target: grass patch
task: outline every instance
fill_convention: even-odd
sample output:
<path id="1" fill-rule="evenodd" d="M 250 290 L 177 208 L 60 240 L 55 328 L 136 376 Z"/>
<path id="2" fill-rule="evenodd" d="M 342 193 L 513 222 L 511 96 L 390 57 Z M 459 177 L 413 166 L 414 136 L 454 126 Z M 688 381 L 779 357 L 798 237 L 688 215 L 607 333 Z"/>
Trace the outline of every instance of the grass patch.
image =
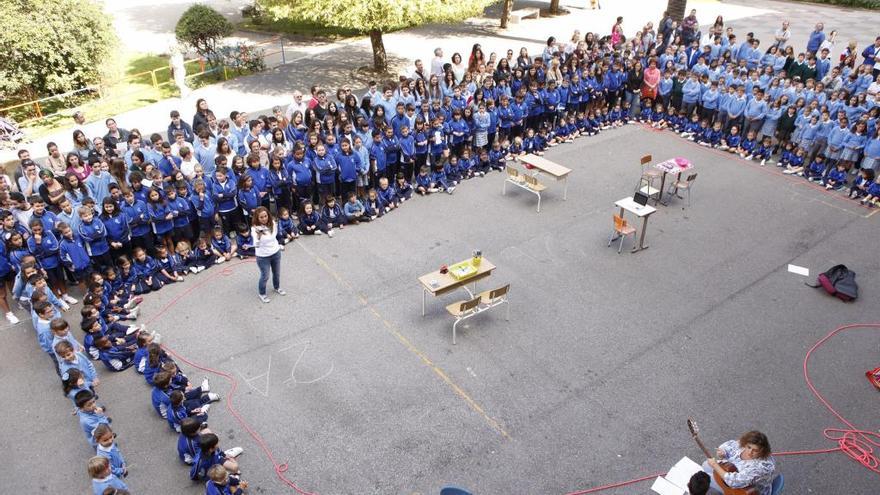
<path id="1" fill-rule="evenodd" d="M 109 117 L 155 103 L 161 100 L 180 95 L 178 89 L 174 84 L 168 65 L 168 57 L 141 53 L 136 53 L 120 59 L 116 67 L 110 69 L 109 81 L 102 87 L 100 94 L 96 91 L 62 99 L 51 100 L 40 104 L 41 113 L 49 117 L 27 122 L 37 116 L 33 106 L 23 107 L 9 111 L 9 114 L 19 122 L 23 122 L 23 128 L 31 139 L 39 138 L 71 124 L 74 111 L 82 111 L 88 122 L 101 121 Z M 225 80 L 221 71 L 186 78 L 189 85 L 193 89 Z M 187 74 L 197 74 L 203 70 L 198 60 L 186 63 Z M 231 71 L 228 76 L 234 77 Z"/>
<path id="2" fill-rule="evenodd" d="M 243 22 L 238 24 L 238 28 L 269 33 L 274 33 L 297 37 L 302 37 L 324 39 L 332 40 L 357 36 L 365 34 L 359 31 L 326 26 L 316 23 L 304 21 L 296 21 L 288 19 L 284 19 L 274 20 L 270 18 L 260 17 L 246 18 Z"/>

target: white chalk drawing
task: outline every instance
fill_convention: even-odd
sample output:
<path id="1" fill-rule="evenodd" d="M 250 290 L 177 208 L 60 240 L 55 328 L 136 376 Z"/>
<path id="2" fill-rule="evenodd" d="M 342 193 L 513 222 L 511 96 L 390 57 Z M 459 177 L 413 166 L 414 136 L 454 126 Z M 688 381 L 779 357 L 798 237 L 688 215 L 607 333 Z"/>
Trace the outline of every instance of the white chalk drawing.
<path id="1" fill-rule="evenodd" d="M 335 370 L 334 362 L 330 361 L 329 368 L 323 373 L 316 377 L 309 377 L 303 369 L 303 359 L 310 350 L 315 350 L 316 344 L 308 341 L 298 342 L 269 353 L 267 361 L 266 371 L 257 375 L 248 377 L 238 370 L 235 371 L 251 389 L 266 398 L 270 396 L 273 381 L 272 368 L 273 354 L 277 360 L 287 361 L 291 354 L 286 352 L 296 348 L 300 348 L 292 365 L 289 372 L 281 376 L 287 377 L 280 384 L 285 387 L 291 384 L 295 386 L 313 384 L 329 377 Z"/>

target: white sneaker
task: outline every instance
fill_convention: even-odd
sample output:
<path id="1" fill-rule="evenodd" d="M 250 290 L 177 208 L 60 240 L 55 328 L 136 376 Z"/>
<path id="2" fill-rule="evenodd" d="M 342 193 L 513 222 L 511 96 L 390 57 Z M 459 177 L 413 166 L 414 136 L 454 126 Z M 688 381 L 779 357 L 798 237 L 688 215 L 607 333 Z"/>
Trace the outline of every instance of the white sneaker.
<path id="1" fill-rule="evenodd" d="M 206 267 L 201 265 L 196 267 L 196 273 L 198 273 L 206 269 Z"/>
<path id="2" fill-rule="evenodd" d="M 324 233 L 320 230 L 315 229 L 317 230 L 314 231 L 314 235 L 321 235 Z"/>
<path id="3" fill-rule="evenodd" d="M 63 311 L 67 311 L 70 309 L 70 305 L 65 302 L 62 301 L 61 303 L 61 307 Z"/>
<path id="4" fill-rule="evenodd" d="M 227 458 L 235 458 L 242 454 L 244 450 L 240 447 L 234 447 L 223 452 Z"/>
<path id="5" fill-rule="evenodd" d="M 197 273 L 198 273 L 198 269 L 196 267 L 192 266 L 190 267 L 189 268 L 190 272 L 194 274 Z"/>
<path id="6" fill-rule="evenodd" d="M 266 295 L 258 294 L 259 299 L 264 303 L 269 303 L 270 301 L 270 297 L 269 299 Z"/>
<path id="7" fill-rule="evenodd" d="M 219 257 L 215 262 L 215 264 L 221 264 L 225 262 L 226 261 L 225 257 Z"/>
<path id="8" fill-rule="evenodd" d="M 6 319 L 8 320 L 10 324 L 16 324 L 20 322 L 20 320 L 11 312 L 7 312 L 5 315 Z"/>
<path id="9" fill-rule="evenodd" d="M 140 329 L 139 327 L 135 325 L 130 325 L 132 326 L 129 326 L 126 332 L 126 335 L 130 335 L 134 333 L 139 331 Z"/>
<path id="10" fill-rule="evenodd" d="M 445 191 L 449 194 L 453 194 L 455 187 L 450 187 L 452 188 L 449 188 Z"/>
<path id="11" fill-rule="evenodd" d="M 62 300 L 71 305 L 79 303 L 78 302 L 78 300 L 72 297 L 68 294 L 65 294 L 61 296 Z"/>
<path id="12" fill-rule="evenodd" d="M 219 394 L 211 392 L 207 394 L 208 398 L 211 402 L 216 402 L 221 400 L 221 396 Z"/>
<path id="13" fill-rule="evenodd" d="M 139 306 L 129 310 L 128 313 L 129 316 L 135 319 L 137 319 L 139 315 L 140 310 Z"/>
<path id="14" fill-rule="evenodd" d="M 200 387 L 203 393 L 204 391 L 205 393 L 210 392 L 210 386 L 209 381 L 207 377 L 205 377 L 201 383 Z"/>
<path id="15" fill-rule="evenodd" d="M 162 340 L 162 336 L 161 334 L 157 332 L 153 332 L 152 334 L 154 343 L 161 344 Z"/>
<path id="16" fill-rule="evenodd" d="M 178 275 L 176 278 L 177 283 L 178 282 L 180 282 L 184 281 L 184 277 Z"/>
<path id="17" fill-rule="evenodd" d="M 287 293 L 284 289 L 280 288 L 276 289 L 275 288 L 275 292 L 282 296 L 286 296 L 287 294 Z"/>
<path id="18" fill-rule="evenodd" d="M 761 166 L 765 166 L 766 162 L 766 159 L 762 159 L 760 163 Z"/>
<path id="19" fill-rule="evenodd" d="M 332 229 L 327 232 L 328 237 L 332 238 L 334 234 L 334 231 Z"/>
<path id="20" fill-rule="evenodd" d="M 204 404 L 201 406 L 200 407 L 202 414 L 207 414 L 211 406 L 211 405 L 209 402 L 208 404 Z"/>

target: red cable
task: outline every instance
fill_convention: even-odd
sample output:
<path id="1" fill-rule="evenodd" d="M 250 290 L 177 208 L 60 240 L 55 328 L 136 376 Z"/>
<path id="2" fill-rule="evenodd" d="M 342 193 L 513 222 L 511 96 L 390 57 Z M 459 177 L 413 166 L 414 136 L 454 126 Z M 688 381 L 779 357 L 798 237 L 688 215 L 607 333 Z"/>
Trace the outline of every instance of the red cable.
<path id="1" fill-rule="evenodd" d="M 185 363 L 194 368 L 222 377 L 230 383 L 231 388 L 226 398 L 225 407 L 246 432 L 250 435 L 272 464 L 276 475 L 283 483 L 292 488 L 301 495 L 318 495 L 315 493 L 306 491 L 302 489 L 295 483 L 287 478 L 284 473 L 288 471 L 289 463 L 278 463 L 273 453 L 259 433 L 254 430 L 242 417 L 233 404 L 232 400 L 238 387 L 238 383 L 235 377 L 228 373 L 197 364 L 178 353 L 168 346 L 163 344 L 165 351 L 180 361 Z M 228 276 L 232 274 L 234 268 L 241 265 L 253 263 L 253 259 L 233 263 L 227 266 L 196 284 L 190 285 L 181 293 L 173 298 L 161 309 L 146 322 L 151 323 L 159 318 L 186 296 L 211 281 L 221 276 Z"/>
<path id="2" fill-rule="evenodd" d="M 843 331 L 855 328 L 867 328 L 880 329 L 880 323 L 866 323 L 845 325 L 837 328 L 815 343 L 806 354 L 803 363 L 804 377 L 808 387 L 817 399 L 836 417 L 849 428 L 845 429 L 837 428 L 826 428 L 823 432 L 824 437 L 838 443 L 837 447 L 825 449 L 775 452 L 773 456 L 788 456 L 822 454 L 841 451 L 873 472 L 880 474 L 880 462 L 874 453 L 874 447 L 880 448 L 880 434 L 870 431 L 860 430 L 838 412 L 831 405 L 819 392 L 813 384 L 808 371 L 809 360 L 813 352 L 823 345 L 834 336 Z M 569 493 L 566 495 L 583 495 L 632 484 L 649 480 L 665 474 L 662 473 L 617 483 Z"/>
<path id="3" fill-rule="evenodd" d="M 880 329 L 880 323 L 841 325 L 814 344 L 806 354 L 803 363 L 803 372 L 807 386 L 818 400 L 839 420 L 849 428 L 826 428 L 823 432 L 824 437 L 838 443 L 836 448 L 777 452 L 774 456 L 786 456 L 824 454 L 841 451 L 873 472 L 880 474 L 880 461 L 874 454 L 874 447 L 880 448 L 880 434 L 870 431 L 859 429 L 834 409 L 828 401 L 818 392 L 809 375 L 808 364 L 812 353 L 837 334 L 843 331 L 855 328 L 869 328 Z M 164 344 L 163 347 L 166 351 L 177 359 L 197 369 L 222 377 L 232 386 L 225 402 L 226 408 L 235 419 L 254 440 L 272 464 L 276 475 L 282 482 L 302 495 L 317 495 L 316 493 L 303 490 L 284 475 L 289 469 L 288 463 L 278 463 L 273 453 L 259 433 L 252 428 L 233 405 L 233 397 L 238 387 L 238 383 L 235 377 L 228 373 L 200 365 L 186 358 Z M 189 287 L 170 301 L 146 322 L 151 323 L 158 319 L 181 300 L 192 292 L 218 277 L 231 275 L 235 267 L 252 263 L 252 259 L 229 264 L 220 271 Z M 566 495 L 584 495 L 638 483 L 666 474 L 662 472 L 647 476 L 569 493 Z"/>

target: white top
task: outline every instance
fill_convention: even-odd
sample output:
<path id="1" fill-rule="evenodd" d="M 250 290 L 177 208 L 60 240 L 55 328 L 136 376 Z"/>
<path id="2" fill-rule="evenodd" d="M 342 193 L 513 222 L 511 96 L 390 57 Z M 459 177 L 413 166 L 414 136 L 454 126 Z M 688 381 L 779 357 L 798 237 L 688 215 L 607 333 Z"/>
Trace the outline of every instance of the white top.
<path id="1" fill-rule="evenodd" d="M 251 227 L 251 235 L 254 242 L 255 250 L 255 255 L 258 257 L 268 257 L 273 255 L 281 249 L 279 242 L 277 240 L 277 230 L 278 226 L 277 222 L 273 222 L 273 228 L 270 233 L 267 227 Z"/>
<path id="2" fill-rule="evenodd" d="M 657 211 L 656 208 L 649 205 L 640 205 L 634 201 L 633 197 L 629 197 L 616 201 L 614 205 L 633 214 L 638 217 L 645 217 Z"/>

